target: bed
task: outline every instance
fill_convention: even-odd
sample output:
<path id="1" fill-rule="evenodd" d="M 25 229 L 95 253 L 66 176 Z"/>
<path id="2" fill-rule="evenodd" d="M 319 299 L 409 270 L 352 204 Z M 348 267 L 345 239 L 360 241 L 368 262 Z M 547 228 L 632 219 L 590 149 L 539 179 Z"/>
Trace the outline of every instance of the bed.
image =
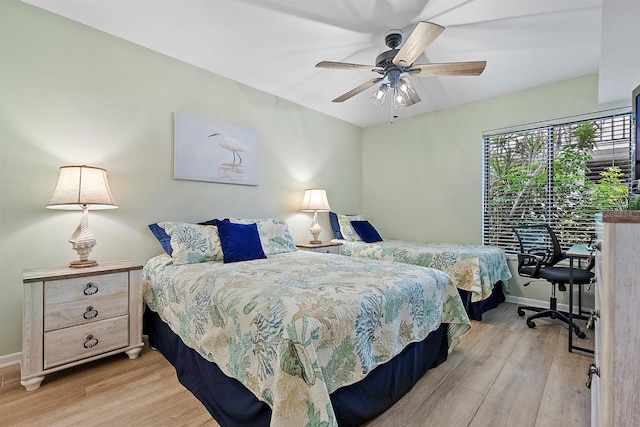
<path id="1" fill-rule="evenodd" d="M 439 269 L 449 274 L 459 290 L 469 317 L 475 320 L 481 320 L 484 312 L 495 307 L 505 300 L 504 292 L 509 292 L 508 281 L 512 276 L 503 250 L 494 246 L 478 245 L 444 244 L 397 240 L 383 240 L 372 225 L 360 215 L 352 216 L 331 213 L 332 228 L 337 239 L 343 243 L 343 254 L 355 257 L 406 263 Z"/>
<path id="2" fill-rule="evenodd" d="M 222 426 L 243 425 L 358 425 L 384 411 L 410 389 L 426 370 L 441 363 L 470 325 L 457 291 L 448 275 L 438 270 L 390 262 L 383 262 L 296 250 L 269 249 L 271 243 L 281 245 L 282 239 L 269 241 L 261 234 L 265 257 L 230 262 L 213 260 L 181 263 L 176 253 L 159 255 L 147 261 L 143 273 L 146 330 L 154 347 L 158 348 L 176 368 L 179 379 L 199 399 Z M 190 232 L 181 234 L 184 241 L 203 241 Z M 223 238 L 221 251 L 227 256 Z"/>

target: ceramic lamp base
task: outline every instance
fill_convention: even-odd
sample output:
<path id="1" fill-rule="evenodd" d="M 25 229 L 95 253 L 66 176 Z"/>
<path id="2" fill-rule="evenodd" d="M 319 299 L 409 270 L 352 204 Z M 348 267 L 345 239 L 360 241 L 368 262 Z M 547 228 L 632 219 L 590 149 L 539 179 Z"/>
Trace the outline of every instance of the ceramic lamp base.
<path id="1" fill-rule="evenodd" d="M 80 268 L 97 266 L 98 265 L 97 261 L 88 259 L 89 255 L 96 243 L 95 237 L 88 226 L 88 210 L 86 205 L 82 205 L 82 215 L 80 223 L 70 238 L 69 242 L 72 243 L 72 247 L 78 254 L 80 260 L 72 261 L 69 265 L 70 268 Z"/>
<path id="2" fill-rule="evenodd" d="M 72 268 L 78 268 L 93 267 L 98 265 L 98 262 L 95 260 L 77 260 L 69 263 L 69 267 Z"/>
<path id="3" fill-rule="evenodd" d="M 317 217 L 317 211 L 315 211 L 313 220 L 310 226 L 309 230 L 312 236 L 312 240 L 309 242 L 312 244 L 319 244 L 323 242 L 319 239 L 319 235 L 321 232 L 321 228 L 318 222 Z"/>

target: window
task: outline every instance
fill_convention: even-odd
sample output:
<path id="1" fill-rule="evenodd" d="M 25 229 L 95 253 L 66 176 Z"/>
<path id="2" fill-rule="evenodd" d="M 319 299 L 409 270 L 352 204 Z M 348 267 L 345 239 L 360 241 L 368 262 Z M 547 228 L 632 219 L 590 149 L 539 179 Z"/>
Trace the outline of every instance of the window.
<path id="1" fill-rule="evenodd" d="M 553 228 L 564 250 L 576 242 L 588 242 L 594 234 L 594 216 L 598 211 L 619 209 L 628 202 L 630 184 L 633 179 L 631 113 L 625 112 L 600 117 L 515 130 L 484 134 L 483 244 L 501 247 L 508 253 L 519 252 L 519 247 L 511 226 L 538 223 L 547 223 Z"/>

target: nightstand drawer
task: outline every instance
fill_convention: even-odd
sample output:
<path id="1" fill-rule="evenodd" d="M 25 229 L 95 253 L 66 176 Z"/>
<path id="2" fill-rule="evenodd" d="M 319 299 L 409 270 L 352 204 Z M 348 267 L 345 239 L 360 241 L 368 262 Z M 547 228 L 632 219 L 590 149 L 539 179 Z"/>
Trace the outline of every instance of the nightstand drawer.
<path id="1" fill-rule="evenodd" d="M 128 273 L 116 273 L 84 278 L 76 278 L 45 282 L 44 287 L 44 330 L 49 331 L 128 314 Z"/>
<path id="2" fill-rule="evenodd" d="M 336 254 L 340 254 L 341 252 L 341 246 L 337 245 L 333 246 L 331 246 L 315 248 L 314 251 L 319 253 Z"/>
<path id="3" fill-rule="evenodd" d="M 320 253 L 331 254 L 342 254 L 342 248 L 343 244 L 338 242 L 323 242 L 318 244 L 310 243 L 298 244 L 296 245 L 298 249 Z"/>
<path id="4" fill-rule="evenodd" d="M 44 369 L 48 369 L 58 365 L 86 358 L 95 355 L 117 349 L 127 347 L 129 343 L 128 328 L 128 315 L 110 319 L 44 333 Z"/>

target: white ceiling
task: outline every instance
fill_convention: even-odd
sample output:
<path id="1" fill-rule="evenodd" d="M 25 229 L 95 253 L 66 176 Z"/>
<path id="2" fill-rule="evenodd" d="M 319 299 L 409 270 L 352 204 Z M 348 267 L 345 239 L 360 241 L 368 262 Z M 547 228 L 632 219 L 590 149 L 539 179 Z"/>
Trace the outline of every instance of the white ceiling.
<path id="1" fill-rule="evenodd" d="M 487 60 L 487 66 L 482 76 L 410 77 L 423 102 L 399 111 L 399 119 L 601 71 L 600 98 L 606 102 L 630 98 L 631 88 L 640 83 L 640 0 L 227 0 L 22 0 L 28 3 L 255 88 L 363 127 L 391 121 L 391 111 L 387 103 L 382 107 L 375 107 L 368 102 L 372 88 L 342 103 L 331 103 L 332 99 L 379 75 L 368 71 L 317 69 L 314 64 L 324 60 L 374 65 L 376 56 L 387 49 L 383 41 L 385 32 L 396 27 L 408 34 L 417 21 L 431 21 L 447 28 L 415 63 Z M 606 81 L 602 78 L 605 57 L 606 61 Z"/>

